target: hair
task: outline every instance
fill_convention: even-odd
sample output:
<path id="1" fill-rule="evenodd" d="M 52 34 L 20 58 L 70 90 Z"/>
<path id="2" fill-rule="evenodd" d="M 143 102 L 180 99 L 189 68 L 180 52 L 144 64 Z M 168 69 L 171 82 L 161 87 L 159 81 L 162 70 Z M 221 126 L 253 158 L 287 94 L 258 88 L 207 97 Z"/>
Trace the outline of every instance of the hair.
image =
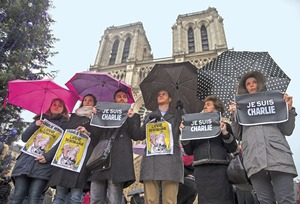
<path id="1" fill-rule="evenodd" d="M 118 89 L 114 94 L 113 99 L 115 99 L 115 98 L 117 94 L 117 93 L 122 92 L 126 94 L 127 98 L 130 98 L 128 92 L 124 89 Z"/>
<path id="2" fill-rule="evenodd" d="M 59 115 L 65 118 L 69 119 L 68 109 L 67 108 L 65 103 L 62 99 L 58 98 L 53 98 L 55 99 L 52 99 L 50 106 L 46 112 L 44 114 L 50 117 L 54 116 L 53 115 L 51 112 L 51 107 L 53 103 L 57 101 L 61 104 L 63 105 L 63 110 L 61 114 Z M 40 115 L 37 115 L 33 118 L 36 119 L 40 118 Z"/>
<path id="3" fill-rule="evenodd" d="M 171 98 L 172 98 L 172 97 L 169 91 L 164 89 L 162 89 L 158 91 L 157 94 L 161 91 L 164 91 L 168 93 L 168 97 Z"/>
<path id="4" fill-rule="evenodd" d="M 94 95 L 90 94 L 86 94 L 83 98 L 81 103 L 79 107 L 81 107 L 79 108 L 83 107 L 83 102 L 86 97 L 91 96 L 92 97 L 94 102 L 94 107 L 96 105 L 97 101 L 96 97 Z"/>
<path id="5" fill-rule="evenodd" d="M 225 111 L 225 107 L 223 101 L 220 100 L 217 96 L 211 95 L 212 96 L 208 96 L 204 99 L 204 103 L 208 101 L 212 101 L 215 107 L 215 109 L 223 114 Z"/>
<path id="6" fill-rule="evenodd" d="M 265 85 L 266 81 L 266 77 L 260 72 L 255 70 L 251 70 L 242 76 L 239 82 L 238 90 L 238 94 L 244 94 L 248 93 L 247 89 L 246 88 L 246 82 L 248 78 L 252 77 L 256 79 L 257 83 L 257 92 L 264 91 L 266 90 L 266 86 Z"/>

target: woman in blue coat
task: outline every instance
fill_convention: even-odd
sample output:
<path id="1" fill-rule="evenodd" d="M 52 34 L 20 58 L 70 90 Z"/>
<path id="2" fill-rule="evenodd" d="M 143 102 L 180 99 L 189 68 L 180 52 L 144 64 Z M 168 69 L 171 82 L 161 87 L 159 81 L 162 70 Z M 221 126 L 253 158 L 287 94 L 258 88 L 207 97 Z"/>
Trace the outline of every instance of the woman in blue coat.
<path id="1" fill-rule="evenodd" d="M 22 204 L 24 199 L 28 196 L 28 203 L 33 204 L 39 204 L 43 192 L 52 173 L 52 169 L 51 162 L 54 156 L 58 146 L 54 146 L 50 151 L 40 155 L 36 158 L 30 155 L 23 153 L 20 155 L 13 169 L 12 176 L 15 182 L 15 187 L 14 194 L 11 198 L 10 203 L 13 204 Z M 34 116 L 35 121 L 23 132 L 22 137 L 22 142 L 27 142 L 35 131 L 42 125 L 44 118 L 64 129 L 68 121 L 69 117 L 67 108 L 63 100 L 57 98 L 52 100 L 51 104 L 47 112 L 43 114 L 42 121 L 39 116 Z"/>

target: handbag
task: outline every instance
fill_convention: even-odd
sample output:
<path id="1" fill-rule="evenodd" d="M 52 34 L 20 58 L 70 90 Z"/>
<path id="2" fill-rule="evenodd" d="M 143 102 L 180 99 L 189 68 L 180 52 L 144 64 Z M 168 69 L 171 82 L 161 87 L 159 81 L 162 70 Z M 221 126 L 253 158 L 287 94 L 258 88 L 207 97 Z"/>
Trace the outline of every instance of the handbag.
<path id="1" fill-rule="evenodd" d="M 102 170 L 110 168 L 111 159 L 110 157 L 110 153 L 112 146 L 113 143 L 117 135 L 117 131 L 118 132 L 117 130 L 110 139 L 102 140 L 101 139 L 95 147 L 91 155 L 86 164 L 87 169 L 91 170 L 96 168 L 98 166 L 105 164 Z"/>
<path id="2" fill-rule="evenodd" d="M 240 151 L 238 150 L 232 154 L 230 154 L 231 159 L 227 169 L 227 174 L 229 182 L 232 184 L 237 188 L 243 191 L 252 191 L 253 189 L 251 182 L 247 175 L 247 173 L 244 166 L 243 161 L 242 155 Z M 239 135 L 237 144 L 238 146 L 238 148 L 241 144 L 242 133 L 243 127 L 242 127 Z"/>
<path id="3" fill-rule="evenodd" d="M 237 188 L 243 191 L 249 191 L 253 190 L 253 188 L 251 182 L 248 177 L 245 169 L 243 164 L 242 157 L 241 153 L 237 152 L 233 153 L 233 154 L 227 169 L 227 174 L 229 182 L 235 186 Z"/>

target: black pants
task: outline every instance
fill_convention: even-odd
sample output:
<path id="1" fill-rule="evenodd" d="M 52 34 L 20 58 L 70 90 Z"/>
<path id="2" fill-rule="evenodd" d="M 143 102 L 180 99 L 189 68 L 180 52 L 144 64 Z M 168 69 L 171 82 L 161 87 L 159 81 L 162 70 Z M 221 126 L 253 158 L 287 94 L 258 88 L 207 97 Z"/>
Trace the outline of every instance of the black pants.
<path id="1" fill-rule="evenodd" d="M 177 198 L 177 204 L 193 204 L 193 203 L 195 200 L 197 195 L 197 191 L 196 184 L 194 180 L 188 177 L 185 177 L 184 180 L 184 184 L 180 184 L 179 187 Z"/>

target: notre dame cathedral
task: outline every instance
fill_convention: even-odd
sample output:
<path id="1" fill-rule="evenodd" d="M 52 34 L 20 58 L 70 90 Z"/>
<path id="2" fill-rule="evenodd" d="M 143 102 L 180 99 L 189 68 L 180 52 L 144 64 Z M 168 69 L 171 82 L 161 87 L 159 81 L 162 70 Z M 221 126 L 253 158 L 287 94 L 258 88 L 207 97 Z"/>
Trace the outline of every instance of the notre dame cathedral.
<path id="1" fill-rule="evenodd" d="M 178 15 L 176 21 L 172 27 L 172 55 L 166 58 L 154 59 L 152 53 L 151 47 L 147 38 L 142 22 L 131 23 L 126 25 L 114 26 L 109 27 L 104 31 L 104 35 L 100 38 L 99 46 L 94 65 L 90 66 L 90 71 L 106 72 L 117 79 L 122 80 L 131 85 L 135 100 L 134 109 L 137 112 L 143 117 L 147 112 L 144 106 L 143 98 L 140 90 L 139 85 L 151 70 L 156 63 L 172 63 L 188 61 L 195 65 L 199 69 L 223 52 L 228 50 L 223 23 L 223 19 L 215 8 L 209 8 L 203 11 L 192 13 Z M 135 157 L 135 166 L 137 181 L 139 178 L 139 170 L 140 156 Z M 127 188 L 125 193 L 140 186 L 139 181 Z"/>

